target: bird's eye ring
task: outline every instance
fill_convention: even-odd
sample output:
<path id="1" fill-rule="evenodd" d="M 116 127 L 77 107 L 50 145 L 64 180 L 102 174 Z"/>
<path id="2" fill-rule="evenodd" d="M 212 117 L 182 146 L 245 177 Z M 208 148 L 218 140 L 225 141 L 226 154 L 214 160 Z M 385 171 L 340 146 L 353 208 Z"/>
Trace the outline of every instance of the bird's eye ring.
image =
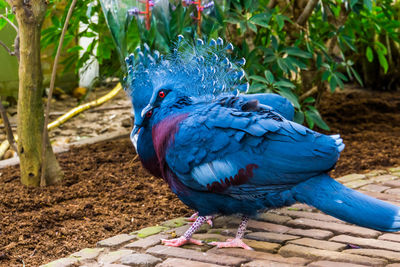
<path id="1" fill-rule="evenodd" d="M 160 91 L 158 94 L 160 98 L 164 98 L 166 94 L 165 93 L 164 91 Z"/>
<path id="2" fill-rule="evenodd" d="M 150 118 L 152 115 L 153 111 L 151 110 L 147 112 L 145 116 L 148 118 Z"/>

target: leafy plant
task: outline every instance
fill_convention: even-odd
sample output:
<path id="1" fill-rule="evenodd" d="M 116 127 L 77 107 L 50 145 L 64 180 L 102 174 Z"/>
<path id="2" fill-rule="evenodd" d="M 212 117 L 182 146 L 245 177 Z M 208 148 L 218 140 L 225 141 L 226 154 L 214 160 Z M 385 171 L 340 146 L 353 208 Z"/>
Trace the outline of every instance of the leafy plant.
<path id="1" fill-rule="evenodd" d="M 97 1 L 84 0 L 78 1 L 74 11 L 74 15 L 70 22 L 63 46 L 65 47 L 68 55 L 61 63 L 64 65 L 64 72 L 74 69 L 77 73 L 93 56 L 102 66 L 101 70 L 104 76 L 114 76 L 119 70 L 120 66 L 112 60 L 113 56 L 117 56 L 116 47 L 113 42 L 102 12 L 100 3 Z M 62 0 L 54 0 L 50 2 L 46 15 L 51 20 L 51 24 L 47 28 L 43 29 L 41 43 L 42 49 L 52 46 L 56 48 L 67 13 L 68 5 L 64 8 Z M 85 49 L 78 44 L 78 40 L 83 37 L 95 37 L 90 45 Z"/>
<path id="2" fill-rule="evenodd" d="M 287 97 L 296 108 L 296 121 L 305 122 L 311 127 L 317 126 L 324 129 L 328 128 L 320 116 L 317 109 L 325 89 L 329 87 L 332 92 L 339 88 L 343 88 L 346 82 L 356 82 L 362 85 L 372 85 L 368 69 L 381 68 L 376 73 L 383 77 L 391 76 L 390 84 L 396 84 L 396 76 L 400 84 L 399 60 L 400 56 L 399 47 L 400 3 L 387 0 L 374 1 L 370 0 L 337 0 L 303 1 L 304 6 L 294 6 L 294 2 L 259 0 L 238 0 L 214 1 L 214 7 L 203 13 L 200 29 L 195 19 L 197 12 L 196 5 L 184 4 L 179 0 L 164 1 L 162 5 L 157 4 L 152 8 L 151 27 L 147 31 L 143 18 L 140 14 L 127 17 L 128 6 L 102 15 L 100 2 L 80 1 L 75 15 L 75 19 L 69 30 L 66 44 L 71 55 L 64 63 L 68 67 L 81 68 L 93 55 L 105 67 L 110 69 L 103 74 L 111 75 L 117 73 L 118 65 L 114 59 L 118 55 L 120 61 L 139 44 L 147 43 L 152 49 L 156 49 L 163 53 L 170 51 L 179 34 L 184 35 L 189 41 L 199 37 L 212 38 L 219 36 L 232 42 L 237 48 L 234 52 L 235 58 L 245 57 L 247 61 L 244 67 L 251 83 L 251 92 L 275 92 Z M 52 16 L 52 25 L 44 31 L 43 46 L 49 46 L 57 39 L 66 12 L 62 12 L 62 16 Z M 80 37 L 100 36 L 85 50 L 74 42 Z M 117 51 L 105 27 L 105 20 L 111 26 L 114 39 L 121 51 Z M 48 17 L 55 12 L 61 0 L 52 0 Z M 101 0 L 113 3 L 127 0 Z M 80 22 L 86 24 L 87 28 L 79 29 Z M 98 21 L 90 20 L 95 15 L 100 16 Z"/>

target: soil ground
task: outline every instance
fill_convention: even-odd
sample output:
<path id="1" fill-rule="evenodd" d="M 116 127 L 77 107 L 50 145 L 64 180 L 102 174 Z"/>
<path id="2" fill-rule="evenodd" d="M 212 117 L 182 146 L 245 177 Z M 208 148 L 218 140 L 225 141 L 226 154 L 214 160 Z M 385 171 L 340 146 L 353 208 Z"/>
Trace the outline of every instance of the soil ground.
<path id="1" fill-rule="evenodd" d="M 126 233 L 176 217 L 189 215 L 193 212 L 179 202 L 162 181 L 149 176 L 135 157 L 134 149 L 128 138 L 73 149 L 57 156 L 67 178 L 59 185 L 43 188 L 26 188 L 19 183 L 19 171 L 17 167 L 10 167 L 0 170 L 0 266 L 36 266 L 70 254 L 86 247 L 94 247 L 97 241 L 122 233 Z M 321 107 L 321 113 L 333 130 L 329 134 L 340 133 L 346 145 L 336 168 L 331 174 L 336 177 L 354 172 L 361 173 L 375 169 L 381 169 L 400 165 L 400 93 L 369 92 L 357 90 L 347 90 L 333 95 L 326 95 Z"/>

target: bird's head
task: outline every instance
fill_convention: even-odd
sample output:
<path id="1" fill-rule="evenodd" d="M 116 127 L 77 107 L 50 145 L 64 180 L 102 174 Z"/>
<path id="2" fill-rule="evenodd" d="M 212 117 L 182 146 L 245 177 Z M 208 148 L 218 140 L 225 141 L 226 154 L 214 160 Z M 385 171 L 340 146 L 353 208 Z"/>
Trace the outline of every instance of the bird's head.
<path id="1" fill-rule="evenodd" d="M 149 47 L 145 45 L 141 48 L 136 49 L 136 55 L 132 54 L 126 58 L 128 73 L 126 81 L 126 86 L 128 93 L 131 97 L 134 110 L 135 120 L 135 125 L 145 126 L 149 119 L 144 115 L 150 112 L 148 116 L 152 115 L 153 110 L 168 99 L 175 99 L 180 93 L 187 97 L 206 96 L 212 97 L 219 94 L 231 91 L 236 92 L 248 90 L 248 84 L 244 81 L 245 74 L 242 68 L 246 61 L 244 59 L 236 60 L 231 60 L 230 53 L 233 49 L 232 43 L 225 44 L 220 37 L 216 40 L 212 39 L 208 42 L 198 39 L 194 45 L 184 40 L 183 36 L 179 36 L 179 40 L 171 53 L 163 56 L 157 51 L 151 51 Z M 164 99 L 158 95 L 162 91 L 165 95 Z M 134 129 L 132 136 L 136 133 Z"/>
<path id="2" fill-rule="evenodd" d="M 140 117 L 135 119 L 134 130 L 133 128 L 132 134 L 138 133 L 142 127 L 147 127 L 152 119 L 154 114 L 158 108 L 160 108 L 162 104 L 168 105 L 179 102 L 178 100 L 183 98 L 187 100 L 188 99 L 182 91 L 178 89 L 171 87 L 166 86 L 154 91 L 152 95 L 148 104 L 143 108 L 141 112 Z"/>

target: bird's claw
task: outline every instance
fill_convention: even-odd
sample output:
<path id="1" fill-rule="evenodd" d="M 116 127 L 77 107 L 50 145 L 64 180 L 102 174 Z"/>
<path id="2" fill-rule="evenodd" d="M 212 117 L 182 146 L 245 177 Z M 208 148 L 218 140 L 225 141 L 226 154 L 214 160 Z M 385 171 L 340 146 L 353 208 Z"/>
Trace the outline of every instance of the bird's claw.
<path id="1" fill-rule="evenodd" d="M 226 242 L 211 242 L 207 244 L 214 246 L 217 246 L 217 248 L 242 248 L 248 250 L 253 250 L 251 247 L 244 243 L 241 239 L 237 238 L 233 239 L 227 239 Z"/>
<path id="2" fill-rule="evenodd" d="M 206 221 L 208 225 L 209 223 L 210 227 L 213 227 L 213 220 L 212 222 L 213 217 L 211 216 L 207 216 L 207 220 Z"/>
<path id="3" fill-rule="evenodd" d="M 167 246 L 179 247 L 185 244 L 192 244 L 199 245 L 203 245 L 203 243 L 201 240 L 191 239 L 193 238 L 187 239 L 183 236 L 181 236 L 181 237 L 173 239 L 161 239 L 161 243 Z"/>

